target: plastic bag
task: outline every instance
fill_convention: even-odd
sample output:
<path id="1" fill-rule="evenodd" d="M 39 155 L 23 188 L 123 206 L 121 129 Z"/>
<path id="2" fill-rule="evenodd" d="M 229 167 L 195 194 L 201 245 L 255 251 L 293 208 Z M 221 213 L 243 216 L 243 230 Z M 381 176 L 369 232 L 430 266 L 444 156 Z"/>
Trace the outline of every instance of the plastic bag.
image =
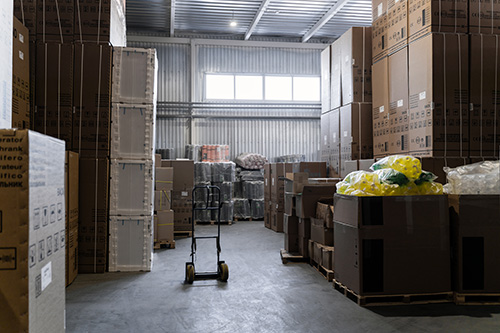
<path id="1" fill-rule="evenodd" d="M 372 165 L 370 169 L 374 171 L 382 169 L 390 168 L 400 172 L 403 174 L 411 181 L 417 180 L 420 176 L 422 171 L 421 166 L 421 162 L 416 158 L 411 156 L 401 155 L 392 155 L 384 158 L 378 161 Z"/>
<path id="2" fill-rule="evenodd" d="M 402 173 L 391 168 L 388 168 L 384 169 L 380 169 L 373 172 L 378 175 L 379 180 L 384 183 L 390 184 L 403 185 L 407 184 L 409 181 L 407 177 Z"/>
<path id="3" fill-rule="evenodd" d="M 451 194 L 500 194 L 500 161 L 485 161 L 453 168 L 445 167 L 444 170 L 447 175 L 447 183 L 445 186 L 445 192 Z"/>

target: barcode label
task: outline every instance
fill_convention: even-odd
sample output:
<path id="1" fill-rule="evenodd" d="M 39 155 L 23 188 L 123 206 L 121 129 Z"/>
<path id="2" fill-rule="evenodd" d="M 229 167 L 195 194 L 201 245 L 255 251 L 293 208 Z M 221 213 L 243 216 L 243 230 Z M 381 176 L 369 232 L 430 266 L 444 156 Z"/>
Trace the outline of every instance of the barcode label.
<path id="1" fill-rule="evenodd" d="M 426 91 L 422 91 L 424 92 L 419 93 L 419 100 L 422 100 L 426 98 Z"/>

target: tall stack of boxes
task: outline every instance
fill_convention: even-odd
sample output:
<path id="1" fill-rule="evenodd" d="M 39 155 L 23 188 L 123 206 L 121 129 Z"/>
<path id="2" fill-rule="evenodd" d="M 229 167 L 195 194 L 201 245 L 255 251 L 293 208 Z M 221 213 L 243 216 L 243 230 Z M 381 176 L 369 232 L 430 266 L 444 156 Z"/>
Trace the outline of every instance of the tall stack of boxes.
<path id="1" fill-rule="evenodd" d="M 172 194 L 174 177 L 173 168 L 161 167 L 161 155 L 157 154 L 155 156 L 155 181 L 154 204 L 154 230 L 153 235 L 155 244 L 155 248 L 157 248 L 163 244 L 168 244 L 172 247 L 174 243 L 174 213 L 171 209 Z"/>
<path id="2" fill-rule="evenodd" d="M 285 177 L 287 172 L 293 172 L 292 165 L 291 163 L 274 163 L 270 165 L 271 187 L 271 192 L 270 217 L 270 223 L 271 229 L 277 232 L 283 232 L 284 214 L 285 185 Z"/>
<path id="3" fill-rule="evenodd" d="M 329 177 L 343 177 L 351 171 L 361 169 L 357 160 L 372 159 L 373 155 L 372 134 L 372 72 L 371 65 L 372 29 L 368 27 L 355 27 L 350 29 L 331 45 L 322 52 L 322 74 L 323 82 L 329 82 L 330 90 L 323 89 L 321 125 L 321 159 L 328 163 Z"/>
<path id="4" fill-rule="evenodd" d="M 17 84 L 13 82 L 13 62 L 16 63 L 15 58 L 13 61 L 13 19 L 12 15 L 13 9 L 12 1 L 3 1 L 0 7 L 0 15 L 2 18 L 0 25 L 0 42 L 2 46 L 0 53 L 2 63 L 0 66 L 0 83 L 2 87 L 4 87 L 0 95 L 0 128 L 12 128 L 12 113 L 13 89 L 16 89 Z M 14 45 L 15 41 L 16 37 L 14 37 Z"/>
<path id="5" fill-rule="evenodd" d="M 156 90 L 157 64 L 156 51 L 152 49 L 126 48 L 114 48 L 113 57 L 113 103 L 111 137 L 111 147 L 109 233 L 109 271 L 149 271 L 152 267 L 153 231 L 154 161 L 154 154 L 156 107 Z"/>
<path id="6" fill-rule="evenodd" d="M 66 243 L 66 286 L 72 283 L 78 274 L 78 235 L 79 213 L 79 156 L 76 152 L 66 151 L 65 164 L 65 221 L 66 231 L 65 235 Z"/>
<path id="7" fill-rule="evenodd" d="M 319 200 L 316 205 L 316 215 L 310 218 L 311 224 L 311 228 L 309 244 L 309 255 L 312 261 L 317 265 L 321 266 L 326 270 L 333 270 L 333 247 L 334 243 L 333 216 L 333 200 L 325 198 L 326 199 Z"/>
<path id="8" fill-rule="evenodd" d="M 12 79 L 12 128 L 25 129 L 30 129 L 30 123 L 30 58 L 34 56 L 29 53 L 29 31 L 15 16 L 13 19 L 13 27 L 14 31 L 13 36 L 13 42 L 12 46 L 13 52 Z"/>

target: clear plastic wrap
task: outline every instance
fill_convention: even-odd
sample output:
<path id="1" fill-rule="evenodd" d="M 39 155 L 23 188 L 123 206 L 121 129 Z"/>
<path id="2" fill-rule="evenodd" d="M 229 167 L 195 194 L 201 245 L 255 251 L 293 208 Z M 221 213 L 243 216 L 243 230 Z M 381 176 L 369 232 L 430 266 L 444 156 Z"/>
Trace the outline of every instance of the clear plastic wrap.
<path id="1" fill-rule="evenodd" d="M 195 191 L 194 192 L 194 198 L 195 202 L 202 202 L 206 204 L 208 198 L 209 203 L 211 200 L 211 196 L 210 191 L 206 190 L 207 189 L 201 190 L 203 189 L 199 189 Z M 206 185 L 211 185 L 211 183 L 210 182 L 207 182 L 203 183 L 197 184 L 197 186 Z"/>
<path id="2" fill-rule="evenodd" d="M 265 164 L 269 162 L 268 161 L 266 157 L 260 154 L 254 153 L 243 153 L 239 155 L 238 155 L 235 160 L 236 164 L 246 169 L 263 169 Z"/>
<path id="3" fill-rule="evenodd" d="M 200 145 L 186 145 L 185 148 L 185 153 L 184 157 L 195 162 L 201 162 L 202 160 L 202 146 Z"/>
<path id="4" fill-rule="evenodd" d="M 246 219 L 251 217 L 250 201 L 247 199 L 236 199 L 233 201 L 234 205 L 234 213 L 233 213 L 235 218 Z"/>
<path id="5" fill-rule="evenodd" d="M 411 181 L 414 181 L 418 179 L 422 171 L 421 164 L 420 160 L 414 157 L 405 155 L 392 155 L 384 158 L 378 161 L 372 165 L 370 169 L 374 171 L 382 169 L 390 168 L 402 173 Z"/>
<path id="6" fill-rule="evenodd" d="M 253 171 L 247 170 L 243 170 L 245 171 L 241 171 L 237 174 L 237 178 L 241 179 L 243 181 L 264 181 L 264 179 L 263 170 L 257 170 Z"/>
<path id="7" fill-rule="evenodd" d="M 252 219 L 263 219 L 264 217 L 264 210 L 265 208 L 264 204 L 264 200 L 251 200 L 250 203 L 251 215 Z"/>
<path id="8" fill-rule="evenodd" d="M 212 175 L 212 182 L 220 183 L 223 182 L 234 182 L 236 181 L 235 176 L 235 163 L 233 162 L 217 162 L 215 163 L 211 163 L 212 169 L 211 173 Z"/>
<path id="9" fill-rule="evenodd" d="M 301 155 L 297 154 L 295 155 L 287 155 L 281 156 L 274 158 L 275 161 L 273 162 L 278 163 L 293 163 L 304 162 L 306 161 L 306 157 L 305 155 Z"/>
<path id="10" fill-rule="evenodd" d="M 233 220 L 233 215 L 234 215 L 233 211 L 234 207 L 233 201 L 226 201 L 228 202 L 223 202 L 220 213 L 220 221 L 223 222 L 228 222 Z M 217 212 L 216 210 L 212 210 L 211 216 L 213 221 L 217 221 Z"/>
<path id="11" fill-rule="evenodd" d="M 155 153 L 161 155 L 161 159 L 165 159 L 172 160 L 176 158 L 174 148 L 165 148 L 161 149 L 157 149 Z"/>
<path id="12" fill-rule="evenodd" d="M 203 184 L 210 183 L 212 180 L 212 168 L 211 163 L 203 162 L 198 162 L 194 163 L 194 176 L 195 184 Z"/>
<path id="13" fill-rule="evenodd" d="M 233 183 L 229 182 L 224 182 L 220 183 L 215 183 L 211 184 L 214 186 L 218 186 L 220 190 L 220 201 L 225 202 L 231 201 L 233 198 Z M 216 197 L 217 195 L 215 190 L 212 190 L 213 200 L 214 202 L 217 198 Z"/>
<path id="14" fill-rule="evenodd" d="M 242 183 L 243 185 L 243 197 L 247 199 L 254 199 L 258 200 L 264 198 L 264 182 L 262 181 L 246 181 Z"/>
<path id="15" fill-rule="evenodd" d="M 447 176 L 447 183 L 445 186 L 445 192 L 449 194 L 500 194 L 500 161 L 485 161 L 453 168 L 445 167 L 444 170 Z"/>
<path id="16" fill-rule="evenodd" d="M 210 222 L 211 220 L 211 211 L 209 210 L 195 210 L 194 213 L 195 222 Z M 196 207 L 206 207 L 206 202 L 196 202 Z"/>

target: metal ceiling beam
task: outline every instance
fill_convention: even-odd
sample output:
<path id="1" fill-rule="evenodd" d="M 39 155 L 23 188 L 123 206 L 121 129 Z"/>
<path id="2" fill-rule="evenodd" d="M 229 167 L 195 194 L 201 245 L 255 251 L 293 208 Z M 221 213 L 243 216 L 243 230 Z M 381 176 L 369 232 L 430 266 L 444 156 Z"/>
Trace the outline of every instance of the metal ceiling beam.
<path id="1" fill-rule="evenodd" d="M 174 37 L 175 27 L 175 4 L 176 0 L 171 0 L 170 18 L 170 37 Z"/>
<path id="2" fill-rule="evenodd" d="M 254 18 L 248 29 L 245 34 L 244 39 L 244 40 L 248 40 L 262 17 L 269 4 L 271 0 L 263 0 Z"/>
<path id="3" fill-rule="evenodd" d="M 306 32 L 302 38 L 302 43 L 306 42 L 320 29 L 329 21 L 346 5 L 349 0 L 338 0 L 323 17 L 316 22 L 313 27 Z"/>

